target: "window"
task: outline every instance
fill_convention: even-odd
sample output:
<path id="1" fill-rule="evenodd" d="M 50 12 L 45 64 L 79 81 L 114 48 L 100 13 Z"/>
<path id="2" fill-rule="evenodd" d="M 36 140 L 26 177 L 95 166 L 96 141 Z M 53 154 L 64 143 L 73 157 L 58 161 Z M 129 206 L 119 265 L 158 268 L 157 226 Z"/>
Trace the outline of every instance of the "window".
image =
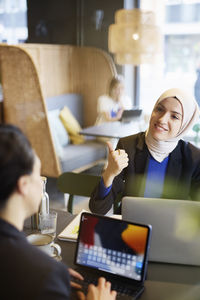
<path id="1" fill-rule="evenodd" d="M 15 44 L 25 42 L 28 36 L 27 21 L 27 9 L 26 0 L 0 0 L 0 42 L 4 42 L 10 44 Z"/>
<path id="2" fill-rule="evenodd" d="M 154 1 L 158 5 L 155 7 L 145 7 L 146 1 L 142 0 L 140 8 L 154 10 L 159 19 L 157 23 L 163 34 L 163 53 L 157 55 L 157 62 L 153 65 L 141 65 L 140 94 L 140 101 L 142 109 L 148 114 L 151 110 L 156 100 L 163 91 L 169 88 L 176 87 L 183 88 L 195 96 L 200 105 L 200 0 L 176 0 Z"/>

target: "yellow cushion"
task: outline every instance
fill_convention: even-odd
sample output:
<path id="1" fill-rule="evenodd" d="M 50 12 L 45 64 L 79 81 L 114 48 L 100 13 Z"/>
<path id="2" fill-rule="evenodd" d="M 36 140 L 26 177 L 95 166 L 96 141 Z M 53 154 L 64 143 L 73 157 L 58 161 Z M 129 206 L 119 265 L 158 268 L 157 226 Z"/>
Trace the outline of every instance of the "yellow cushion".
<path id="1" fill-rule="evenodd" d="M 66 129 L 73 144 L 80 144 L 84 142 L 84 138 L 83 136 L 79 134 L 79 132 L 81 129 L 80 125 L 73 115 L 67 107 L 64 107 L 60 112 L 59 116 L 65 128 Z"/>

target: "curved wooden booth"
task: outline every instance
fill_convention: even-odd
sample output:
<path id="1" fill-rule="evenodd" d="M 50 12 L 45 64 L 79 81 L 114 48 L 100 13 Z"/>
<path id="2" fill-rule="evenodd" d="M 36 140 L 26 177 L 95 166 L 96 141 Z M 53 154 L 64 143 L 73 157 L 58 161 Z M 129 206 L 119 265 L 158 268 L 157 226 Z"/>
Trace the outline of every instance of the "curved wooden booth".
<path id="1" fill-rule="evenodd" d="M 93 125 L 96 119 L 97 113 L 96 109 L 98 97 L 106 92 L 108 82 L 112 76 L 116 74 L 115 66 L 110 56 L 105 52 L 96 48 L 71 46 L 69 45 L 22 44 L 15 46 L 0 44 L 0 58 L 1 80 L 3 91 L 3 103 L 4 121 L 19 126 L 27 135 L 40 158 L 42 163 L 42 174 L 51 177 L 56 177 L 62 173 L 61 165 L 57 155 L 55 149 L 47 115 L 47 109 L 45 101 L 48 97 L 52 97 L 68 93 L 76 93 L 82 95 L 83 99 L 83 127 Z"/>

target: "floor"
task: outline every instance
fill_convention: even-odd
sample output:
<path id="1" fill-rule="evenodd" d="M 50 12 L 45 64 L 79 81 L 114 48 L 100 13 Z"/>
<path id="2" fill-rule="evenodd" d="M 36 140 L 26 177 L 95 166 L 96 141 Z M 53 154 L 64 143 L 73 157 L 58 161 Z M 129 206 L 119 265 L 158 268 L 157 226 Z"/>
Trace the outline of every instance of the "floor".
<path id="1" fill-rule="evenodd" d="M 66 210 L 67 205 L 67 201 L 68 195 L 66 194 L 64 195 L 63 193 L 59 192 L 56 186 L 56 179 L 54 178 L 47 178 L 47 184 L 46 189 L 49 196 L 50 202 L 50 209 L 62 210 Z M 83 209 L 89 211 L 88 202 L 89 202 L 89 198 L 87 197 L 75 196 L 74 202 L 73 213 L 73 214 L 77 214 L 78 213 Z M 100 175 L 102 172 L 104 165 L 102 163 L 92 168 L 85 171 L 83 172 L 85 173 L 95 175 Z"/>

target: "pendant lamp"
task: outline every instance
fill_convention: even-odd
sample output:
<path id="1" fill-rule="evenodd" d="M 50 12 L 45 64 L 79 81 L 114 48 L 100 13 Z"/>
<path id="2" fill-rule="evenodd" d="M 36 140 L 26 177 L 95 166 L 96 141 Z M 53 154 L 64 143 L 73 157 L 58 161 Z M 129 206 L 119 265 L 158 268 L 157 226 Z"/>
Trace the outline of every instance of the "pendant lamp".
<path id="1" fill-rule="evenodd" d="M 152 63 L 154 60 L 156 54 L 161 51 L 161 36 L 159 28 L 155 24 L 155 16 L 153 12 L 149 11 L 144 11 L 140 9 L 134 8 L 136 9 L 123 9 L 116 11 L 115 16 L 115 24 L 109 25 L 108 42 L 108 47 L 110 52 L 114 54 L 116 63 L 121 65 L 128 64 L 139 65 L 143 63 Z"/>

